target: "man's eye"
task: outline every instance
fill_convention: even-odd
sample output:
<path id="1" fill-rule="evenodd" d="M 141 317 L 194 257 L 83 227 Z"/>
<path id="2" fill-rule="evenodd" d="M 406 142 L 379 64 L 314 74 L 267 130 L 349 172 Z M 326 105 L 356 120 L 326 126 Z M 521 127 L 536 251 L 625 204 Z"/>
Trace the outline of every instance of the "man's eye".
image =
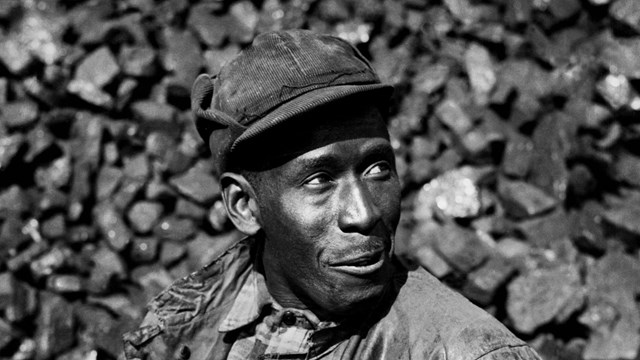
<path id="1" fill-rule="evenodd" d="M 381 162 L 383 163 L 378 163 L 369 168 L 366 172 L 365 176 L 370 176 L 383 177 L 388 175 L 390 171 L 390 165 L 385 162 Z"/>
<path id="2" fill-rule="evenodd" d="M 322 185 L 327 183 L 331 181 L 331 178 L 326 174 L 321 174 L 316 174 L 310 177 L 306 180 L 305 184 L 315 186 Z"/>

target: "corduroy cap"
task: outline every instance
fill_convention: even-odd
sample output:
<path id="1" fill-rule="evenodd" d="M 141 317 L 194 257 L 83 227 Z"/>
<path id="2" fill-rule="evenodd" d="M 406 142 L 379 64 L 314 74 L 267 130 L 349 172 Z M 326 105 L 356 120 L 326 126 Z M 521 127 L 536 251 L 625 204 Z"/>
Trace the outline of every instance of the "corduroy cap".
<path id="1" fill-rule="evenodd" d="M 386 104 L 393 93 L 393 87 L 382 83 L 364 56 L 354 47 L 342 39 L 333 36 L 319 34 L 306 30 L 289 30 L 264 33 L 257 36 L 251 45 L 222 67 L 218 75 L 201 74 L 196 80 L 192 88 L 191 105 L 196 118 L 196 127 L 200 135 L 209 146 L 220 173 L 228 169 L 234 153 L 250 145 L 251 141 L 269 129 L 276 130 L 278 125 L 291 120 L 304 121 L 304 114 L 318 107 L 358 94 L 366 94 L 374 105 Z"/>

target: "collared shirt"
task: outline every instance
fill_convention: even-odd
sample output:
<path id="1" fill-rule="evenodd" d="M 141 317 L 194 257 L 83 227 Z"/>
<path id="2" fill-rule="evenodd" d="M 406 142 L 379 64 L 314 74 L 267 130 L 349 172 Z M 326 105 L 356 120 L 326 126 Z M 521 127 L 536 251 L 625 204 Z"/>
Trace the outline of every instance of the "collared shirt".
<path id="1" fill-rule="evenodd" d="M 367 321 L 342 322 L 326 328 L 304 329 L 312 332 L 297 337 L 284 334 L 252 339 L 252 335 L 262 331 L 260 325 L 264 323 L 267 330 L 274 324 L 284 320 L 284 313 L 263 289 L 260 278 L 256 278 L 254 238 L 247 238 L 237 242 L 204 268 L 178 281 L 155 298 L 149 305 L 150 310 L 139 329 L 124 335 L 125 358 L 132 360 L 178 359 L 183 360 L 227 360 L 230 356 L 243 357 L 247 347 L 250 355 L 257 343 L 266 344 L 263 355 L 257 358 L 344 360 L 373 359 L 488 360 L 540 360 L 535 351 L 512 334 L 494 318 L 442 284 L 423 269 L 409 272 L 398 267 L 391 284 L 393 290 L 385 302 L 373 307 Z M 278 348 L 286 342 L 286 347 L 309 344 L 307 355 L 268 355 L 269 347 Z M 283 313 L 281 318 L 270 315 Z"/>
<path id="2" fill-rule="evenodd" d="M 323 347 L 330 350 L 331 344 L 314 343 L 314 334 L 321 330 L 330 331 L 338 325 L 332 322 L 322 322 L 311 311 L 291 308 L 284 308 L 275 301 L 268 291 L 263 275 L 253 269 L 243 285 L 228 314 L 219 326 L 218 331 L 224 333 L 239 330 L 240 334 L 232 346 L 227 359 L 233 360 L 256 359 L 261 357 L 266 358 L 285 355 L 290 359 L 304 359 L 311 355 L 311 347 Z M 325 341 L 330 338 L 322 337 Z"/>

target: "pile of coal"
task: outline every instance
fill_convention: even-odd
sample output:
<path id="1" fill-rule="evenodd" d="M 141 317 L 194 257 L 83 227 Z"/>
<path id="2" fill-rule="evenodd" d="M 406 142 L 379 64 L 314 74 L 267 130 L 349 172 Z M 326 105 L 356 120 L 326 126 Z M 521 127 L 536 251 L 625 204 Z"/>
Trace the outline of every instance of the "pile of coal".
<path id="1" fill-rule="evenodd" d="M 251 42 L 256 33 L 287 28 L 307 28 L 340 36 L 358 47 L 386 81 L 397 86 L 388 123 L 403 186 L 403 213 L 397 236 L 397 252 L 406 266 L 424 268 L 490 312 L 537 349 L 545 359 L 640 359 L 640 3 L 636 0 L 237 0 L 117 0 L 9 0 L 0 2 L 0 359 L 118 359 L 122 349 L 121 334 L 135 327 L 145 313 L 145 304 L 167 285 L 206 264 L 219 251 L 240 237 L 227 219 L 208 151 L 193 129 L 189 95 L 192 82 L 199 73 L 217 73 L 222 64 Z"/>

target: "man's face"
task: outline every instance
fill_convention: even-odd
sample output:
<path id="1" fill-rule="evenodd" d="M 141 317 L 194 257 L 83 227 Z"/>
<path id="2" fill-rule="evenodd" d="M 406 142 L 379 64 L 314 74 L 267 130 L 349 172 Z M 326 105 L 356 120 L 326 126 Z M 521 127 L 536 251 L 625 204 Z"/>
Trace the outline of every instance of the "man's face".
<path id="1" fill-rule="evenodd" d="M 273 168 L 259 173 L 258 205 L 261 213 L 261 224 L 266 236 L 263 259 L 266 277 L 270 292 L 282 306 L 307 307 L 322 318 L 341 316 L 358 309 L 364 302 L 379 297 L 389 283 L 394 271 L 391 259 L 394 246 L 394 235 L 400 212 L 400 187 L 395 168 L 394 157 L 386 128 L 378 110 L 372 107 L 367 106 L 349 111 L 326 111 L 302 128 L 295 129 L 295 136 L 280 146 L 287 157 L 285 162 Z"/>

